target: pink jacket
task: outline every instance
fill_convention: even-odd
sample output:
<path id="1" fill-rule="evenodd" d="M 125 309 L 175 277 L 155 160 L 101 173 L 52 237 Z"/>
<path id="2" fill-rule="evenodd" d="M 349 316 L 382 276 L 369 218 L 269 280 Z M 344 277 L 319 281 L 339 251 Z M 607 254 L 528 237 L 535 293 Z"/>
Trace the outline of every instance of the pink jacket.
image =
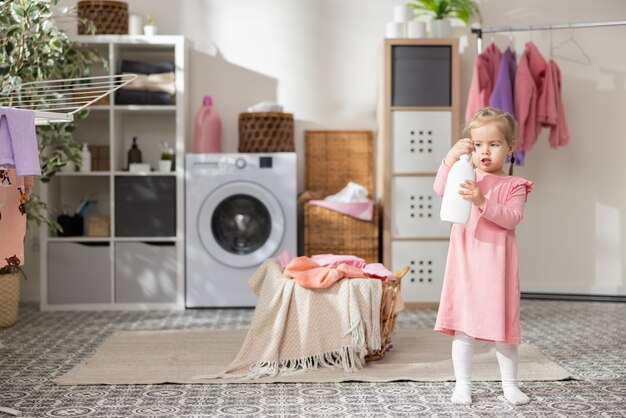
<path id="1" fill-rule="evenodd" d="M 551 147 L 554 149 L 567 144 L 569 140 L 569 134 L 566 122 L 561 93 L 561 76 L 559 68 L 555 61 L 551 60 L 547 63 L 543 87 L 539 95 L 537 106 L 537 121 L 544 127 L 550 128 L 549 142 Z"/>
<path id="2" fill-rule="evenodd" d="M 473 73 L 468 98 L 465 116 L 467 122 L 475 112 L 480 109 L 488 106 L 490 97 L 496 83 L 501 57 L 501 53 L 493 42 L 480 54 L 476 58 L 474 62 Z"/>
<path id="3" fill-rule="evenodd" d="M 514 92 L 515 111 L 519 125 L 518 138 L 518 146 L 522 151 L 526 151 L 530 150 L 536 141 L 541 129 L 537 116 L 538 99 L 543 86 L 547 66 L 545 60 L 532 42 L 528 42 L 522 55 L 517 69 Z"/>

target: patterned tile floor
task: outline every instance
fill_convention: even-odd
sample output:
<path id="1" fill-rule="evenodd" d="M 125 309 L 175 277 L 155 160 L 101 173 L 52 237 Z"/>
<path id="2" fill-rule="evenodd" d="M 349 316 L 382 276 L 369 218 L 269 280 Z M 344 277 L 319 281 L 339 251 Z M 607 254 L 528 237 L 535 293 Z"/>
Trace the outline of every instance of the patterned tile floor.
<path id="1" fill-rule="evenodd" d="M 525 341 L 536 345 L 548 356 L 572 372 L 579 380 L 555 382 L 526 382 L 521 385 L 531 398 L 529 405 L 513 407 L 504 400 L 497 382 L 474 383 L 474 405 L 457 407 L 448 401 L 453 383 L 429 383 L 405 382 L 383 383 L 230 385 L 173 385 L 57 386 L 51 380 L 92 355 L 107 336 L 118 329 L 172 329 L 179 328 L 233 329 L 248 327 L 252 316 L 252 309 L 191 310 L 176 312 L 40 312 L 36 304 L 21 305 L 18 322 L 12 328 L 0 330 L 0 341 L 4 346 L 0 351 L 0 405 L 19 409 L 28 417 L 207 417 L 246 416 L 282 417 L 414 417 L 419 416 L 450 417 L 626 417 L 626 303 L 570 302 L 522 300 L 522 330 Z M 414 310 L 401 313 L 397 326 L 404 328 L 433 327 L 436 314 L 435 310 Z"/>

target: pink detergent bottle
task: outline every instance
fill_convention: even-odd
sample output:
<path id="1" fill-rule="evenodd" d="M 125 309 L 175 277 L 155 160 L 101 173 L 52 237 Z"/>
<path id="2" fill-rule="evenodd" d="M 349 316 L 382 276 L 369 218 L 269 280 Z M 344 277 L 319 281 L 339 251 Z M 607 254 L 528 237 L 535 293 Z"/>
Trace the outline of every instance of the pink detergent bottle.
<path id="1" fill-rule="evenodd" d="M 204 96 L 203 100 L 203 104 L 196 114 L 195 119 L 195 128 L 193 146 L 193 153 L 221 153 L 221 120 L 219 115 L 213 105 L 211 96 Z"/>

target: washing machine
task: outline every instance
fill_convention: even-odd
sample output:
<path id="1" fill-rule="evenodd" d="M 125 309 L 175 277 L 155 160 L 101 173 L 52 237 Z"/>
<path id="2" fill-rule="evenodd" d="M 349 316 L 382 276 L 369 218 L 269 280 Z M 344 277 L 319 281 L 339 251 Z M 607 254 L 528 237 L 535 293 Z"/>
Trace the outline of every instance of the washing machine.
<path id="1" fill-rule="evenodd" d="M 297 176 L 296 153 L 278 153 L 186 154 L 186 307 L 255 307 L 256 296 L 248 286 L 247 280 L 262 262 L 287 250 L 293 256 L 297 250 Z"/>

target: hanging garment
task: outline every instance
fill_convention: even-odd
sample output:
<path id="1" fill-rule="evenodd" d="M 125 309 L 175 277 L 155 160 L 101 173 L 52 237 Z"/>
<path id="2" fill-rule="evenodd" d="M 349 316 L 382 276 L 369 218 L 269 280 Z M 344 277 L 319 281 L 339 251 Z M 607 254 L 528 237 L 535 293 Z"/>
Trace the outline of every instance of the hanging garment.
<path id="1" fill-rule="evenodd" d="M 532 42 L 527 42 L 516 71 L 514 94 L 515 112 L 518 122 L 518 146 L 523 151 L 529 151 L 537 140 L 541 127 L 537 120 L 537 108 L 538 98 L 543 86 L 546 70 L 546 62 L 536 47 Z"/>
<path id="2" fill-rule="evenodd" d="M 18 176 L 22 176 L 41 175 L 41 170 L 39 162 L 37 139 L 35 129 L 35 122 L 34 111 L 21 109 L 2 107 L 0 111 L 0 166 L 4 166 L 15 167 Z"/>
<path id="3" fill-rule="evenodd" d="M 501 52 L 493 42 L 480 54 L 476 58 L 474 62 L 472 79 L 469 92 L 465 116 L 467 122 L 476 111 L 487 106 L 497 78 L 501 57 Z"/>
<path id="4" fill-rule="evenodd" d="M 32 181 L 32 178 L 27 178 L 16 175 L 16 170 L 13 168 L 0 168 L 0 267 L 12 266 L 16 267 L 24 264 L 24 242 L 26 230 L 26 215 L 25 204 L 28 196 L 27 195 L 25 180 Z"/>
<path id="5" fill-rule="evenodd" d="M 560 146 L 566 145 L 569 140 L 569 134 L 566 122 L 561 93 L 561 76 L 559 68 L 557 64 L 554 60 L 550 60 L 547 64 L 546 73 L 544 83 L 538 99 L 537 112 L 537 121 L 544 127 L 550 128 L 549 142 L 552 149 L 556 149 Z"/>
<path id="6" fill-rule="evenodd" d="M 514 87 L 517 67 L 515 53 L 509 46 L 502 54 L 497 77 L 494 89 L 490 97 L 489 106 L 500 109 L 509 113 L 515 117 L 516 116 L 514 104 Z M 513 153 L 516 165 L 522 165 L 524 161 L 525 152 L 517 147 Z"/>

